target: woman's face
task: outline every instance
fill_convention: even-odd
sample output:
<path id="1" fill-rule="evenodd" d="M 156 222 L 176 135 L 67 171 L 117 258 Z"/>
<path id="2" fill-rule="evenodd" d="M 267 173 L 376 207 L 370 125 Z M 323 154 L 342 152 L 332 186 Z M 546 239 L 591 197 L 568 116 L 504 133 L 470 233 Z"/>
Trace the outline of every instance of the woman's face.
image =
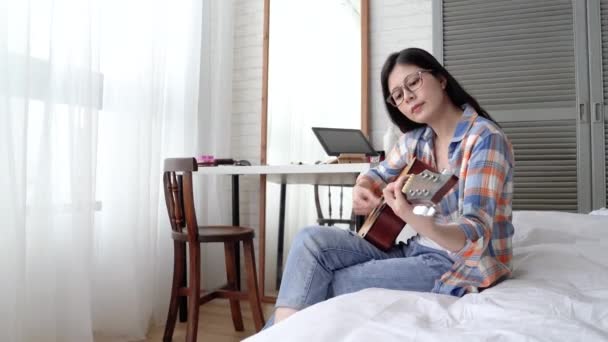
<path id="1" fill-rule="evenodd" d="M 444 91 L 446 82 L 442 79 L 438 79 L 429 72 L 417 66 L 408 64 L 397 64 L 389 75 L 388 80 L 388 88 L 396 102 L 401 102 L 397 107 L 407 118 L 415 122 L 420 123 L 427 124 L 437 119 L 441 112 L 446 96 Z M 408 89 L 404 89 L 403 85 L 405 80 Z"/>

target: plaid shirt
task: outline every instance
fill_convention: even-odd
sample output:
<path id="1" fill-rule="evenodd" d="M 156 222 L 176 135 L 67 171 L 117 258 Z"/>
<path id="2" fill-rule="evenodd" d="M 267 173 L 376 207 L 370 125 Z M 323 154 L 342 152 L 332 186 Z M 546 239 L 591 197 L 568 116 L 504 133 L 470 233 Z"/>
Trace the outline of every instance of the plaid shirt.
<path id="1" fill-rule="evenodd" d="M 452 172 L 459 177 L 458 186 L 452 189 L 437 206 L 437 221 L 457 223 L 466 236 L 466 244 L 461 250 L 453 254 L 454 264 L 450 271 L 446 272 L 436 283 L 432 292 L 461 296 L 466 293 L 477 292 L 498 282 L 511 274 L 512 240 L 514 229 L 512 222 L 513 167 L 514 163 L 512 147 L 502 130 L 493 122 L 478 115 L 472 107 L 465 106 L 465 110 L 457 126 L 449 147 L 449 164 Z M 436 169 L 436 163 L 433 151 L 433 140 L 434 133 L 430 127 L 425 126 L 404 134 L 384 161 L 377 166 L 361 174 L 358 178 L 366 178 L 372 182 L 375 191 L 379 193 L 384 186 L 393 180 L 414 156 Z"/>

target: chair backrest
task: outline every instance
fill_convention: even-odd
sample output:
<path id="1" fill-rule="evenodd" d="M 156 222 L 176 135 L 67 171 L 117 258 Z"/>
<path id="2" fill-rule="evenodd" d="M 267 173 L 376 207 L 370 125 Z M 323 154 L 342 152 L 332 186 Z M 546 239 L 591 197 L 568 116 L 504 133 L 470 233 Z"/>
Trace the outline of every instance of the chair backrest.
<path id="1" fill-rule="evenodd" d="M 187 227 L 188 240 L 193 242 L 197 240 L 198 230 L 193 195 L 192 172 L 198 171 L 198 166 L 195 158 L 169 158 L 164 160 L 163 184 L 165 199 L 172 230 L 176 232 L 182 233 L 184 227 Z"/>
<path id="2" fill-rule="evenodd" d="M 317 215 L 317 222 L 321 225 L 333 225 L 337 223 L 340 224 L 348 224 L 352 231 L 355 227 L 356 222 L 355 219 L 355 215 L 351 212 L 345 219 L 343 209 L 343 194 L 345 186 L 341 185 L 337 186 L 326 185 L 314 185 L 314 189 L 315 203 Z M 338 216 L 334 218 L 333 216 L 332 199 L 332 189 L 339 188 L 339 199 Z M 321 205 L 320 191 L 320 187 L 327 187 L 327 215 L 324 215 Z"/>

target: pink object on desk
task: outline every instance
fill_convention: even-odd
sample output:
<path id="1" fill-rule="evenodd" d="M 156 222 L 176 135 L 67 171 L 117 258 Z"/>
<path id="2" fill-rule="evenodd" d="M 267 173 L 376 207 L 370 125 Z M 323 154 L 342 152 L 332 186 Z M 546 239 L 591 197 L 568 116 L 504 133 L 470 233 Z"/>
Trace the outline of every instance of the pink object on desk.
<path id="1" fill-rule="evenodd" d="M 235 164 L 235 160 L 230 158 L 215 158 L 214 156 L 210 155 L 202 155 L 197 157 L 196 158 L 197 162 L 199 166 L 207 166 L 228 165 L 233 165 Z"/>
<path id="2" fill-rule="evenodd" d="M 200 165 L 210 166 L 214 166 L 215 164 L 215 158 L 211 155 L 202 155 L 196 157 L 197 163 Z"/>

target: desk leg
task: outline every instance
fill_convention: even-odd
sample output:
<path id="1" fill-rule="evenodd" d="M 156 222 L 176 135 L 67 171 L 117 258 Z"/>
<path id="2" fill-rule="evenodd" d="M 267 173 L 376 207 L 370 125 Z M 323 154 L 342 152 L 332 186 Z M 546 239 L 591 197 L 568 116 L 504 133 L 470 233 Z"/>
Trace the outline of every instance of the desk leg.
<path id="1" fill-rule="evenodd" d="M 239 194 L 239 175 L 232 175 L 232 226 L 240 226 L 240 217 Z M 241 290 L 240 265 L 240 243 L 236 242 L 234 250 L 235 250 L 236 282 L 237 290 Z"/>
<path id="2" fill-rule="evenodd" d="M 286 189 L 286 184 L 282 182 L 280 193 L 280 209 L 279 214 L 278 237 L 277 257 L 276 278 L 276 289 L 279 290 L 282 278 L 283 268 L 283 254 L 284 242 L 285 220 L 285 211 Z"/>
<path id="3" fill-rule="evenodd" d="M 361 215 L 356 215 L 355 218 L 355 232 L 358 232 L 362 226 L 365 220 L 365 216 Z"/>

